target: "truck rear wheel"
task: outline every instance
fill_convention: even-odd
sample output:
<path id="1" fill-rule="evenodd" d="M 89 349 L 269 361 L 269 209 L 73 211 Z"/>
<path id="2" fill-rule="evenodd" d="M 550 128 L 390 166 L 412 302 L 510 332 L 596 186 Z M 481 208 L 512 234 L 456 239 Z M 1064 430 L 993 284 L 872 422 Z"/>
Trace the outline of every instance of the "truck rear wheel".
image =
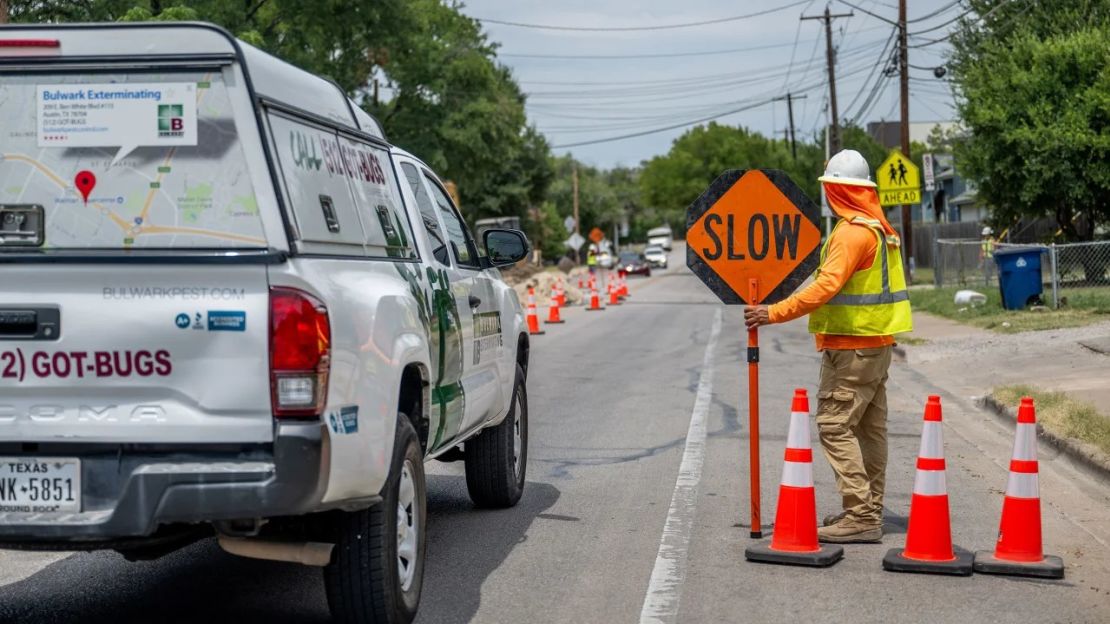
<path id="1" fill-rule="evenodd" d="M 331 563 L 323 570 L 329 607 L 335 621 L 346 623 L 408 624 L 415 618 L 420 598 L 424 565 L 426 516 L 426 488 L 422 454 L 418 438 L 409 419 L 399 413 L 390 475 L 382 492 L 383 500 L 371 508 L 355 512 L 334 512 L 333 523 L 335 547 Z"/>
<path id="2" fill-rule="evenodd" d="M 527 455 L 527 394 L 523 369 L 518 365 L 509 413 L 499 425 L 484 430 L 478 435 L 465 443 L 465 469 L 468 492 L 473 502 L 480 507 L 504 508 L 514 506 L 519 500 L 524 490 Z"/>

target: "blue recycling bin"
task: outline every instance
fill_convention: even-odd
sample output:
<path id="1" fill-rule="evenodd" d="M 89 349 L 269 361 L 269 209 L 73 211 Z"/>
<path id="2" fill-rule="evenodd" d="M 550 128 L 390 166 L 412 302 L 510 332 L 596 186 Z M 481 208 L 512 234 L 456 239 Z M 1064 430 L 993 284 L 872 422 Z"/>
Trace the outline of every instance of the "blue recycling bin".
<path id="1" fill-rule="evenodd" d="M 1021 310 L 1031 303 L 1040 300 L 1043 290 L 1041 270 L 1041 255 L 1044 249 L 1037 247 L 1021 247 L 1013 248 L 995 249 L 994 258 L 999 271 L 999 284 L 1004 309 Z"/>

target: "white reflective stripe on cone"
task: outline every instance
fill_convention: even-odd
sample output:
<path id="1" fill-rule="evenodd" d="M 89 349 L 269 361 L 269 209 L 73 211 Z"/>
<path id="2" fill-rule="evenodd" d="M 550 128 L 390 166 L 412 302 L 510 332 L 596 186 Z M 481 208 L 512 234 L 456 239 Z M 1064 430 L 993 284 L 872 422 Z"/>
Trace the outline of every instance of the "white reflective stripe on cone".
<path id="1" fill-rule="evenodd" d="M 918 469 L 916 473 L 913 494 L 934 496 L 947 494 L 945 471 L 941 470 L 924 470 Z"/>
<path id="2" fill-rule="evenodd" d="M 809 417 L 807 413 L 796 412 L 792 412 L 788 433 L 787 448 L 802 449 L 810 449 L 811 447 L 809 432 Z"/>
<path id="3" fill-rule="evenodd" d="M 1036 449 L 1036 425 L 1029 423 L 1022 423 L 1017 425 L 1012 459 L 1031 461 L 1037 460 Z"/>
<path id="4" fill-rule="evenodd" d="M 943 431 L 941 422 L 933 421 L 924 421 L 924 425 L 920 447 L 919 457 L 926 458 L 943 458 Z"/>
<path id="5" fill-rule="evenodd" d="M 1007 497 L 1032 499 L 1039 498 L 1039 482 L 1037 473 L 1022 473 L 1010 471 L 1006 494 Z"/>
<path id="6" fill-rule="evenodd" d="M 799 462 L 785 461 L 781 481 L 781 485 L 796 487 L 813 487 L 812 462 Z"/>

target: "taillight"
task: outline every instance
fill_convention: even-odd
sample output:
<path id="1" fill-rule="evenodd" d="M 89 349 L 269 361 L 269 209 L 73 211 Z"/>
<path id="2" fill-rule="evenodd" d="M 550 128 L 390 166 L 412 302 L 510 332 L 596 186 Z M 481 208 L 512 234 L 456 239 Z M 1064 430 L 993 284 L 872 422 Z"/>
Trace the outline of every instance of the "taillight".
<path id="1" fill-rule="evenodd" d="M 319 416 L 325 406 L 330 359 L 330 325 L 326 308 L 319 300 L 297 289 L 275 287 L 270 289 L 270 366 L 273 412 L 275 418 L 314 418 Z"/>
<path id="2" fill-rule="evenodd" d="M 56 55 L 60 53 L 60 41 L 55 39 L 0 39 L 0 56 L 26 56 L 49 55 Z"/>

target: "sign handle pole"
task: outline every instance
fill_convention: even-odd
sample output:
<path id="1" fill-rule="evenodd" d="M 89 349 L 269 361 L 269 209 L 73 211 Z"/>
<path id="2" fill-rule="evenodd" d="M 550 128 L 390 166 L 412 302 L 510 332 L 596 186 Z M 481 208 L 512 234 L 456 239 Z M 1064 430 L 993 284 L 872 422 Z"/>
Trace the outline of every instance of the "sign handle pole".
<path id="1" fill-rule="evenodd" d="M 759 440 L 759 361 L 758 328 L 748 329 L 747 344 L 747 354 L 749 385 L 748 395 L 749 399 L 749 449 L 750 471 L 751 528 L 750 537 L 754 539 L 762 538 L 760 514 L 760 463 Z M 754 304 L 760 300 L 758 293 L 759 280 L 753 277 L 749 282 L 749 300 Z"/>

